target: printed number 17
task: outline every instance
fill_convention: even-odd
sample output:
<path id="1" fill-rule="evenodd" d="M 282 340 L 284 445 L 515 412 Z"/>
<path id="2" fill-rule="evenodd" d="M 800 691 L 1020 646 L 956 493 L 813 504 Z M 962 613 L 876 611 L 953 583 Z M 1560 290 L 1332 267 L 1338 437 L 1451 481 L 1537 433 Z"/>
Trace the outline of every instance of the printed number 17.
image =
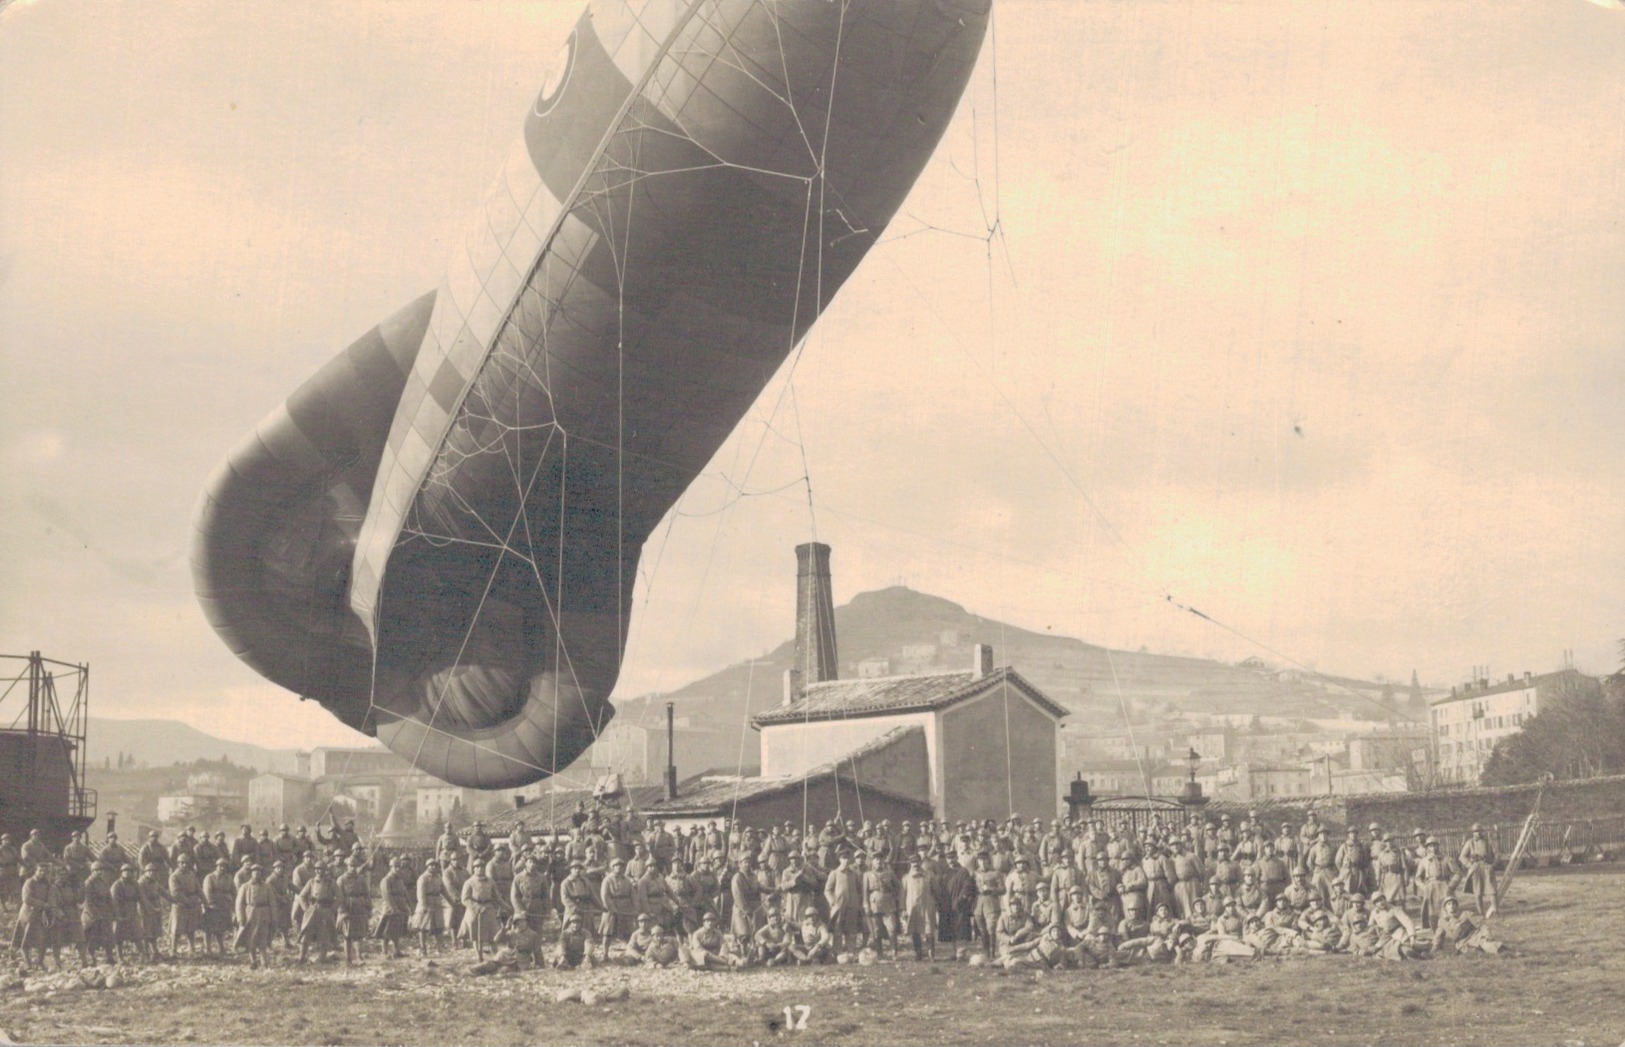
<path id="1" fill-rule="evenodd" d="M 807 1022 L 812 1008 L 808 1005 L 802 1005 L 786 1006 L 782 1009 L 785 1017 L 785 1029 L 795 1031 L 801 1031 L 807 1029 Z"/>

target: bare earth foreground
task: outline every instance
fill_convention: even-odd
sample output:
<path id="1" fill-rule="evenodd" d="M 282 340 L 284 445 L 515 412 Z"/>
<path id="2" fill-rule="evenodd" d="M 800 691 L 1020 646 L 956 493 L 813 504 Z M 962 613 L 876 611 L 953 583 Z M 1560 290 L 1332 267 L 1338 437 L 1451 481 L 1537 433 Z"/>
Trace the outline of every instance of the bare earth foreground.
<path id="1" fill-rule="evenodd" d="M 940 963 L 709 974 L 612 968 L 583 973 L 535 972 L 479 979 L 466 975 L 466 960 L 371 962 L 360 968 L 280 966 L 266 971 L 204 963 L 134 969 L 132 983 L 104 990 L 6 992 L 0 1000 L 0 1029 L 17 1043 L 378 1044 L 718 1044 L 768 1042 L 855 1044 L 1185 1044 L 1617 1044 L 1625 1039 L 1625 873 L 1617 865 L 1525 874 L 1495 929 L 1517 955 L 1398 963 L 1345 957 L 1032 975 Z M 627 999 L 592 1006 L 556 1000 L 559 989 L 614 989 L 628 988 Z M 785 1029 L 785 1008 L 807 1007 L 804 1031 Z"/>

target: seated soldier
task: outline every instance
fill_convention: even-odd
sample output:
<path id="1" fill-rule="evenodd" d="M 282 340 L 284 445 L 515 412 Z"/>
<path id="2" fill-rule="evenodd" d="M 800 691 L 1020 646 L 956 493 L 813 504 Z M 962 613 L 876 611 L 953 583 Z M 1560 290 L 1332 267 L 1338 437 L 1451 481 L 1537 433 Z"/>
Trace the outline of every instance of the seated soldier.
<path id="1" fill-rule="evenodd" d="M 653 924 L 651 931 L 652 939 L 645 948 L 643 962 L 645 966 L 665 968 L 674 966 L 680 961 L 681 957 L 676 938 L 666 931 L 658 921 Z"/>
<path id="2" fill-rule="evenodd" d="M 728 949 L 727 938 L 718 927 L 716 913 L 707 911 L 702 917 L 700 926 L 689 937 L 685 962 L 694 969 L 725 968 L 740 966 Z"/>
<path id="3" fill-rule="evenodd" d="M 1398 960 L 1417 957 L 1421 951 L 1414 941 L 1414 922 L 1402 909 L 1391 905 L 1386 895 L 1378 894 L 1371 899 L 1370 922 L 1379 937 L 1378 953 L 1385 959 Z"/>
<path id="4" fill-rule="evenodd" d="M 544 964 L 541 936 L 522 921 L 515 921 L 510 919 L 498 928 L 493 937 L 497 950 L 486 959 L 471 968 L 472 972 L 478 974 L 492 974 L 504 969 L 523 970 Z"/>
<path id="5" fill-rule="evenodd" d="M 552 966 L 563 969 L 574 969 L 585 964 L 589 965 L 588 952 L 589 939 L 579 914 L 572 913 L 566 917 L 553 953 Z"/>
<path id="6" fill-rule="evenodd" d="M 1468 914 L 1461 911 L 1458 900 L 1448 896 L 1442 903 L 1442 909 L 1430 949 L 1434 954 L 1457 955 L 1473 952 L 1495 955 L 1501 954 L 1504 945 L 1489 936 L 1487 928 L 1478 924 Z"/>
<path id="7" fill-rule="evenodd" d="M 775 910 L 769 915 L 767 923 L 756 931 L 754 938 L 755 950 L 757 961 L 761 966 L 773 966 L 788 965 L 794 961 L 795 957 L 791 949 L 794 933 L 785 923 L 780 913 Z"/>
<path id="8" fill-rule="evenodd" d="M 1322 904 L 1318 895 L 1314 895 L 1310 899 L 1307 907 L 1299 917 L 1297 923 L 1300 934 L 1300 946 L 1308 949 L 1320 951 L 1334 951 L 1339 947 L 1340 935 L 1330 912 Z"/>
<path id="9" fill-rule="evenodd" d="M 799 941 L 791 942 L 790 950 L 797 964 L 804 965 L 833 963 L 835 958 L 833 934 L 820 914 L 814 909 L 809 909 L 801 921 Z"/>
<path id="10" fill-rule="evenodd" d="M 645 912 L 637 915 L 634 929 L 628 938 L 624 954 L 624 962 L 630 965 L 642 964 L 646 959 L 655 939 L 654 931 L 657 926 L 654 917 L 651 913 Z"/>
<path id="11" fill-rule="evenodd" d="M 1037 940 L 1039 930 L 1028 915 L 1024 898 L 1018 894 L 1006 894 L 1007 909 L 999 918 L 996 927 L 996 937 L 999 957 L 1001 962 L 1013 955 L 1020 955 L 1031 949 Z"/>

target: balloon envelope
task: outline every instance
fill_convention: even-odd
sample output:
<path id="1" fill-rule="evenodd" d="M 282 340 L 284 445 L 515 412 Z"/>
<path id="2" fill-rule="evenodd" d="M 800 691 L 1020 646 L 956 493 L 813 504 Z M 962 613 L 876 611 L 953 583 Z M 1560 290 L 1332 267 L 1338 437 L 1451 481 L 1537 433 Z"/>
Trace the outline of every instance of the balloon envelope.
<path id="1" fill-rule="evenodd" d="M 193 559 L 198 593 L 213 625 L 247 663 L 450 783 L 497 789 L 535 781 L 571 763 L 605 726 L 624 647 L 638 557 L 645 539 L 702 469 L 895 214 L 943 134 L 972 71 L 985 32 L 988 0 L 594 0 L 524 121 L 521 138 L 440 286 L 359 339 L 256 429 L 212 478 L 198 516 Z"/>

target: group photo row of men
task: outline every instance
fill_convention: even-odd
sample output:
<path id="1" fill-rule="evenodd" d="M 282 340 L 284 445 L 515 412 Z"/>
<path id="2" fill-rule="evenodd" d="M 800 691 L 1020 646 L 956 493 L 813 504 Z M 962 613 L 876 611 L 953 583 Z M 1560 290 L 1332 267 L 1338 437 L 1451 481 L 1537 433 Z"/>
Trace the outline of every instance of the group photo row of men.
<path id="1" fill-rule="evenodd" d="M 577 812 L 567 833 L 538 833 L 521 824 L 493 839 L 482 823 L 440 835 L 432 848 L 393 851 L 365 844 L 350 824 L 206 834 L 189 827 L 167 843 L 156 830 L 132 853 L 111 833 L 96 847 L 80 832 L 57 853 L 35 831 L 23 842 L 0 836 L 0 906 L 17 908 L 10 946 L 23 967 L 239 956 L 256 966 L 272 962 L 386 959 L 467 949 L 477 973 L 536 966 L 571 968 L 606 963 L 709 968 L 947 959 L 1017 968 L 1097 967 L 1343 953 L 1392 959 L 1505 951 L 1491 935 L 1496 853 L 1479 825 L 1449 852 L 1422 828 L 1403 836 L 1374 824 L 1333 832 L 1311 813 L 1297 825 L 1212 815 L 1108 822 L 1092 818 L 945 824 L 830 819 L 821 826 L 664 825 L 614 809 Z"/>

